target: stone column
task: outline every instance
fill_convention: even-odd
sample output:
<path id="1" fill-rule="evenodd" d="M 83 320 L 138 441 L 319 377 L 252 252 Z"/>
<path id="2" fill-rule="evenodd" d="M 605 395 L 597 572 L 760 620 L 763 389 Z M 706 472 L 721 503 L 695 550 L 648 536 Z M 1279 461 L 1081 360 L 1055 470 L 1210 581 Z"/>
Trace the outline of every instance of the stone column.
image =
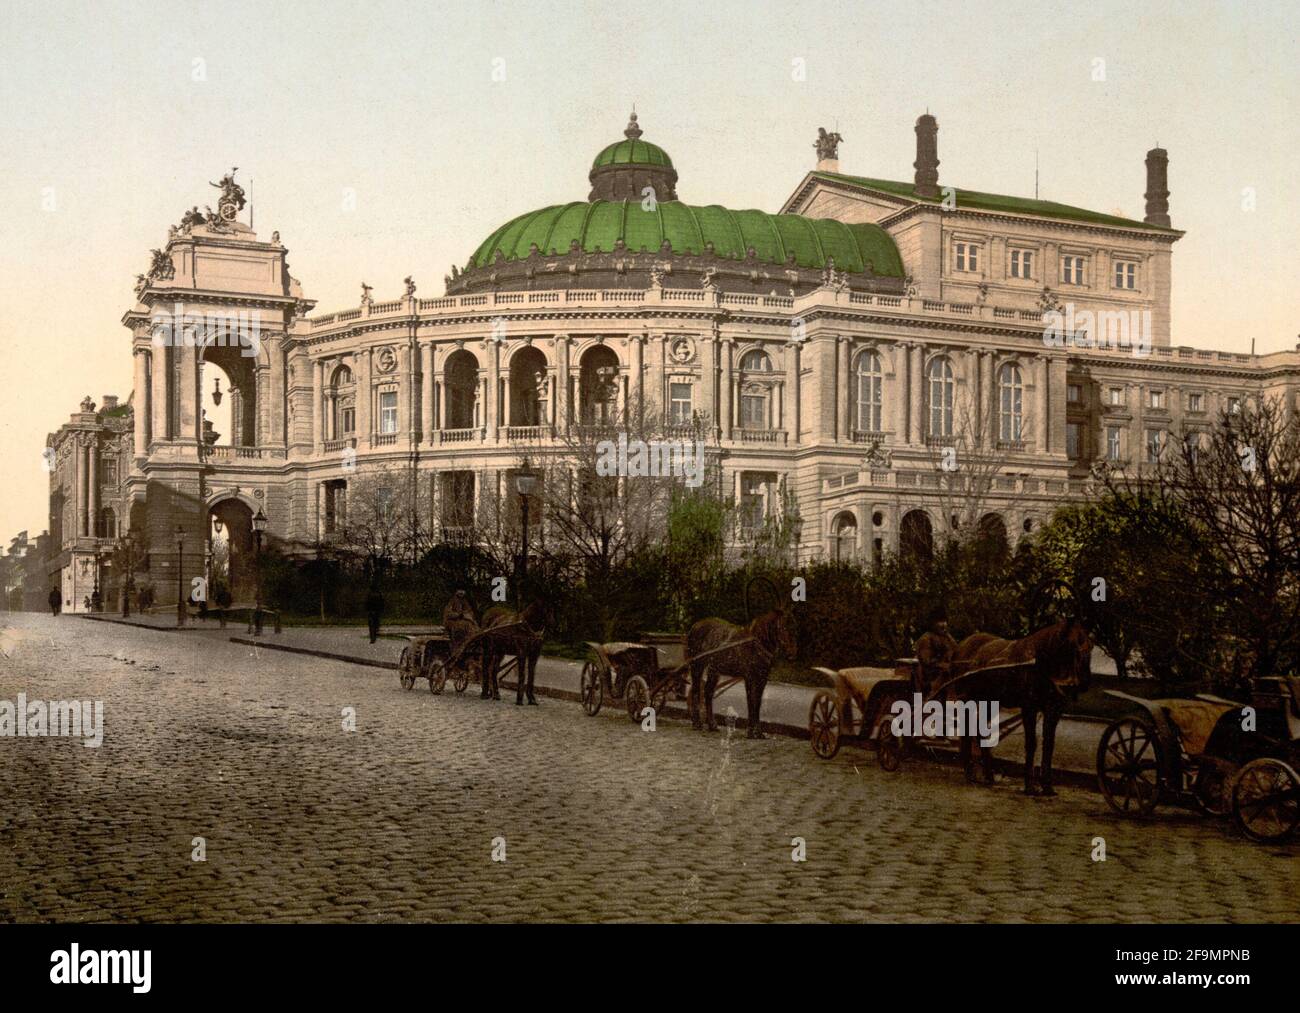
<path id="1" fill-rule="evenodd" d="M 917 343 L 912 343 L 909 348 L 909 378 L 910 388 L 909 403 L 910 425 L 909 442 L 918 445 L 925 445 L 925 432 L 923 414 L 923 403 L 924 381 L 923 375 L 924 361 L 924 347 Z"/>
<path id="2" fill-rule="evenodd" d="M 136 348 L 133 355 L 135 400 L 133 413 L 134 431 L 134 455 L 138 458 L 147 456 L 150 439 L 150 393 L 149 374 L 150 352 L 143 348 Z"/>
<path id="3" fill-rule="evenodd" d="M 909 374 L 910 368 L 910 344 L 901 342 L 894 345 L 892 358 L 894 365 L 894 377 L 892 386 L 887 395 L 890 411 L 890 427 L 893 431 L 893 443 L 896 445 L 908 443 L 908 395 L 910 388 Z"/>
<path id="4" fill-rule="evenodd" d="M 312 386 L 312 449 L 314 454 L 320 453 L 322 448 L 323 416 L 323 364 L 319 359 L 311 363 L 310 375 Z"/>
<path id="5" fill-rule="evenodd" d="M 982 420 L 982 440 L 989 448 L 996 448 L 998 435 L 998 392 L 995 374 L 997 355 L 992 351 L 983 351 L 981 355 L 981 375 L 982 395 L 984 403 L 984 412 Z"/>
<path id="6" fill-rule="evenodd" d="M 423 442 L 431 443 L 436 425 L 435 400 L 436 396 L 433 363 L 433 344 L 429 343 L 420 347 L 421 367 L 421 433 Z"/>
<path id="7" fill-rule="evenodd" d="M 790 442 L 798 443 L 800 438 L 801 418 L 801 382 L 800 369 L 801 349 L 798 342 L 789 342 L 786 346 L 787 373 L 791 396 L 790 411 L 790 421 L 791 427 Z"/>
<path id="8" fill-rule="evenodd" d="M 643 420 L 644 412 L 643 378 L 644 364 L 644 344 L 646 339 L 645 335 L 633 335 L 630 340 L 631 347 L 630 363 L 630 411 L 633 418 L 639 423 Z"/>
<path id="9" fill-rule="evenodd" d="M 355 425 L 358 450 L 368 449 L 373 428 L 371 403 L 372 399 L 372 351 L 368 348 L 358 351 L 355 361 L 357 368 L 355 375 L 356 407 L 356 420 Z"/>
<path id="10" fill-rule="evenodd" d="M 397 384 L 397 419 L 396 432 L 401 435 L 404 429 L 408 446 L 414 438 L 415 421 L 414 410 L 414 356 L 410 343 L 396 345 L 397 364 L 393 376 Z"/>
<path id="11" fill-rule="evenodd" d="M 257 366 L 255 374 L 255 429 L 254 446 L 260 448 L 271 444 L 269 395 L 270 383 L 270 366 Z"/>
<path id="12" fill-rule="evenodd" d="M 79 439 L 77 445 L 77 519 L 76 530 L 78 538 L 87 535 L 88 487 L 89 449 L 85 441 Z"/>
<path id="13" fill-rule="evenodd" d="M 495 441 L 497 437 L 500 408 L 500 343 L 490 339 L 487 344 L 489 363 L 487 389 L 487 401 L 485 405 L 487 433 L 488 440 Z"/>
<path id="14" fill-rule="evenodd" d="M 99 508 L 99 491 L 98 468 L 99 457 L 97 440 L 93 436 L 87 448 L 88 468 L 89 477 L 87 493 L 88 497 L 88 519 L 89 529 L 88 534 L 96 536 Z"/>
<path id="15" fill-rule="evenodd" d="M 570 340 L 567 334 L 559 334 L 555 336 L 556 383 L 555 387 L 556 405 L 556 422 L 560 432 L 568 433 L 571 412 L 570 407 L 570 366 L 569 362 L 570 350 Z"/>
<path id="16" fill-rule="evenodd" d="M 169 423 L 171 356 L 169 347 L 156 345 L 151 355 L 150 383 L 151 391 L 150 404 L 152 421 L 151 430 L 151 438 L 153 442 L 170 439 Z"/>
<path id="17" fill-rule="evenodd" d="M 837 338 L 836 400 L 837 410 L 837 436 L 839 440 L 846 441 L 851 440 L 851 429 L 850 406 L 851 395 L 850 364 L 851 338 L 842 335 Z"/>
<path id="18" fill-rule="evenodd" d="M 1047 356 L 1040 354 L 1035 356 L 1034 367 L 1036 390 L 1036 416 L 1034 426 L 1036 452 L 1041 454 L 1047 452 L 1049 448 L 1048 432 L 1049 426 L 1048 367 Z"/>
<path id="19" fill-rule="evenodd" d="M 315 532 L 315 537 L 318 542 L 322 540 L 324 535 L 323 512 L 324 482 L 318 481 L 314 484 Z"/>
<path id="20" fill-rule="evenodd" d="M 720 413 L 722 420 L 722 438 L 731 440 L 735 411 L 733 400 L 734 380 L 733 367 L 733 342 L 729 339 L 723 339 L 720 348 L 722 374 L 720 380 L 721 402 Z"/>
<path id="21" fill-rule="evenodd" d="M 198 365 L 197 348 L 191 343 L 179 348 L 179 413 L 177 439 L 198 442 L 201 428 L 198 400 Z"/>
<path id="22" fill-rule="evenodd" d="M 718 341 L 716 332 L 712 336 L 704 338 L 699 342 L 701 374 L 701 387 L 700 410 L 706 414 L 714 431 L 720 434 L 721 426 L 715 393 L 717 383 Z"/>
<path id="23" fill-rule="evenodd" d="M 287 379 L 287 354 L 282 341 L 278 338 L 265 344 L 269 361 L 266 389 L 266 441 L 267 445 L 282 446 L 286 444 L 287 405 L 286 401 Z"/>

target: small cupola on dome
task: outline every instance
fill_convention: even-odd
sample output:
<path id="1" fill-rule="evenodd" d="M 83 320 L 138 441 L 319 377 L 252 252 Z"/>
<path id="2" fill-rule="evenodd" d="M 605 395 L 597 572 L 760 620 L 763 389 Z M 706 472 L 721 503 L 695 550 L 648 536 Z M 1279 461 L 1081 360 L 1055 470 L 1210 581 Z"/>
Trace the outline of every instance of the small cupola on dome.
<path id="1" fill-rule="evenodd" d="M 589 177 L 592 188 L 588 201 L 643 200 L 647 186 L 652 189 L 656 201 L 673 201 L 678 199 L 675 187 L 678 178 L 669 156 L 661 147 L 641 140 L 643 132 L 638 123 L 634 109 L 624 132 L 625 139 L 609 145 L 595 157 Z"/>

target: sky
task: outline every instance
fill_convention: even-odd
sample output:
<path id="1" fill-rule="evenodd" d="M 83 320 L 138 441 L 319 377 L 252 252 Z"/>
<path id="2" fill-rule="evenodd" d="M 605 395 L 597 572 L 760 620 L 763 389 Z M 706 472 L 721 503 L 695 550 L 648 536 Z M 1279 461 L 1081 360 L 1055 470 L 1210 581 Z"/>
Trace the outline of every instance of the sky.
<path id="1" fill-rule="evenodd" d="M 839 130 L 841 171 L 893 179 L 911 178 L 916 116 L 928 109 L 939 121 L 940 185 L 1032 197 L 1037 152 L 1040 197 L 1141 218 L 1145 152 L 1158 143 L 1168 150 L 1172 224 L 1188 233 L 1174 248 L 1173 343 L 1238 351 L 1291 349 L 1300 328 L 1294 306 L 1300 207 L 1291 178 L 1300 159 L 1298 26 L 1300 6 L 1293 3 L 931 2 L 907 7 L 869 2 L 658 2 L 648 5 L 570 2 L 77 3 L 0 1 L 0 477 L 0 540 L 47 527 L 46 435 L 66 421 L 82 397 L 131 392 L 130 336 L 120 319 L 133 303 L 132 283 L 187 207 L 216 203 L 209 183 L 237 165 L 261 236 L 279 230 L 295 275 L 321 313 L 356 306 L 364 279 L 380 301 L 400 297 L 403 277 L 412 273 L 424 298 L 443 294 L 443 277 L 500 224 L 528 209 L 587 197 L 590 159 L 621 134 L 634 102 L 646 138 L 670 151 L 683 201 L 776 211 L 814 163 L 817 127 Z"/>

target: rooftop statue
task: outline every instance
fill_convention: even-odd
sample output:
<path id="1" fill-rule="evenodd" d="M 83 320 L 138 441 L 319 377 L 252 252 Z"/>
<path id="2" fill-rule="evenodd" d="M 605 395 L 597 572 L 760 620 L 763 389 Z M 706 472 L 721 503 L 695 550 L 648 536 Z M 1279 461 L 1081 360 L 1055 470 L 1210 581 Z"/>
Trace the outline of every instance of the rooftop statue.
<path id="1" fill-rule="evenodd" d="M 246 203 L 244 190 L 234 180 L 234 174 L 239 170 L 235 166 L 228 175 L 223 176 L 219 182 L 214 183 L 210 182 L 210 186 L 221 190 L 221 196 L 218 202 L 218 214 L 223 221 L 228 222 L 233 220 L 237 212 L 243 209 Z"/>
<path id="2" fill-rule="evenodd" d="M 817 139 L 814 143 L 819 160 L 833 160 L 837 158 L 838 145 L 842 140 L 841 134 L 837 132 L 829 133 L 823 128 L 819 127 Z"/>

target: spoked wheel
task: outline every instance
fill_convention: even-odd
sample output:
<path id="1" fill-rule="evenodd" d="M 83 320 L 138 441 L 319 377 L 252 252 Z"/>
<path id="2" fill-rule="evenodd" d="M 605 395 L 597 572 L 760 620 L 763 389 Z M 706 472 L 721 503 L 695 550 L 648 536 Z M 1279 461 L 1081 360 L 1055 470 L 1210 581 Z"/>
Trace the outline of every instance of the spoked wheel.
<path id="1" fill-rule="evenodd" d="M 669 693 L 669 684 L 665 681 L 659 684 L 658 687 L 651 692 L 650 705 L 655 712 L 656 716 L 662 715 L 667 706 Z"/>
<path id="2" fill-rule="evenodd" d="M 428 674 L 431 694 L 441 694 L 445 686 L 447 678 L 447 673 L 446 662 L 441 659 L 431 662 Z"/>
<path id="3" fill-rule="evenodd" d="M 810 743 L 815 754 L 824 759 L 829 759 L 835 756 L 840 748 L 841 718 L 838 702 L 833 693 L 821 692 L 814 697 L 810 709 L 809 721 Z"/>
<path id="4" fill-rule="evenodd" d="M 1292 835 L 1300 824 L 1300 775 L 1287 763 L 1271 758 L 1261 758 L 1252 761 L 1242 768 L 1232 789 L 1232 812 L 1237 825 L 1250 839 L 1264 843 L 1279 842 Z"/>
<path id="5" fill-rule="evenodd" d="M 478 660 L 471 662 L 463 662 L 456 668 L 453 679 L 454 688 L 457 694 L 463 693 L 468 686 L 471 679 L 471 669 L 482 665 Z"/>
<path id="6" fill-rule="evenodd" d="M 648 686 L 644 678 L 638 675 L 634 675 L 629 679 L 625 688 L 624 699 L 629 717 L 634 723 L 640 723 L 642 719 L 642 713 L 650 704 L 650 695 Z"/>
<path id="7" fill-rule="evenodd" d="M 1107 802 L 1115 811 L 1128 816 L 1148 816 L 1160 801 L 1161 788 L 1162 752 L 1154 727 L 1144 722 L 1133 719 L 1122 719 L 1108 726 L 1100 741 L 1097 754 L 1097 768 L 1100 788 Z"/>
<path id="8" fill-rule="evenodd" d="M 413 688 L 415 677 L 410 671 L 410 646 L 403 648 L 399 661 L 399 680 L 403 689 L 408 691 Z"/>
<path id="9" fill-rule="evenodd" d="M 585 712 L 590 716 L 595 716 L 601 708 L 603 701 L 601 674 L 595 662 L 587 661 L 584 665 L 581 675 L 580 688 L 581 701 Z"/>
<path id="10" fill-rule="evenodd" d="M 1230 772 L 1208 758 L 1202 760 L 1192 787 L 1193 798 L 1198 808 L 1204 814 L 1217 817 L 1228 816 L 1232 811 L 1231 789 L 1233 778 Z"/>
<path id="11" fill-rule="evenodd" d="M 880 723 L 877 733 L 877 758 L 882 769 L 888 772 L 895 772 L 900 768 L 904 750 L 904 742 L 901 736 L 894 732 L 891 721 L 885 720 Z"/>

